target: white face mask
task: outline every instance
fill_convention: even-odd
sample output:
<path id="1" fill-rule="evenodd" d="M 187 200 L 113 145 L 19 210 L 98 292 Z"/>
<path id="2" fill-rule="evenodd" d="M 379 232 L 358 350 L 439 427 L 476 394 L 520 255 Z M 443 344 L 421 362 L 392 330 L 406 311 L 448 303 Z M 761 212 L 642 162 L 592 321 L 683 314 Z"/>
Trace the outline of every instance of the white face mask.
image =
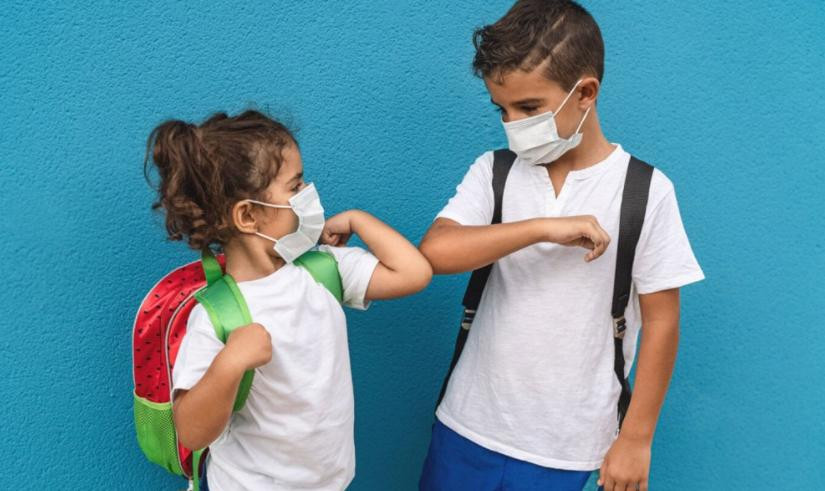
<path id="1" fill-rule="evenodd" d="M 250 199 L 245 201 L 273 208 L 292 209 L 299 219 L 299 224 L 297 230 L 278 239 L 256 232 L 255 234 L 275 243 L 274 249 L 285 262 L 291 263 L 296 259 L 316 245 L 320 237 L 325 223 L 324 212 L 320 199 L 314 184 L 309 184 L 289 200 L 289 205 L 282 205 L 272 204 Z"/>
<path id="2" fill-rule="evenodd" d="M 559 112 L 578 86 L 581 81 L 578 81 L 567 95 L 557 110 L 548 112 L 511 122 L 502 122 L 508 141 L 509 148 L 522 160 L 531 164 L 549 163 L 556 160 L 569 150 L 575 148 L 581 142 L 582 134 L 579 132 L 591 108 L 587 109 L 573 135 L 566 139 L 559 137 L 555 119 L 555 115 Z"/>

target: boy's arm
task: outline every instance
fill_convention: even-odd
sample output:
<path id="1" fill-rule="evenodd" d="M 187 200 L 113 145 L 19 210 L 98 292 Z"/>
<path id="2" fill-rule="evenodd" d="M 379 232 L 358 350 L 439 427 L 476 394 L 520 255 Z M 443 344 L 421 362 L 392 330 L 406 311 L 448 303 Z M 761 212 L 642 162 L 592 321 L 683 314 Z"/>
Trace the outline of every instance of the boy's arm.
<path id="1" fill-rule="evenodd" d="M 373 273 L 366 291 L 365 300 L 373 300 L 395 298 L 415 293 L 425 288 L 430 282 L 432 275 L 432 268 L 416 247 L 399 233 L 372 215 L 361 210 L 349 210 L 332 217 L 327 221 L 322 236 L 322 242 L 334 246 L 344 245 L 352 233 L 356 233 L 379 261 Z"/>
<path id="2" fill-rule="evenodd" d="M 176 432 L 181 443 L 187 448 L 195 450 L 205 448 L 221 434 L 230 418 L 237 392 L 244 372 L 269 362 L 271 358 L 271 337 L 263 326 L 254 323 L 231 332 L 225 347 L 219 352 L 202 378 L 189 390 L 176 390 L 173 405 L 173 416 Z"/>
<path id="3" fill-rule="evenodd" d="M 431 227 L 422 241 L 420 247 L 421 251 L 431 264 L 436 274 L 451 274 L 469 271 L 491 264 L 499 259 L 523 248 L 541 242 L 552 242 L 570 246 L 580 246 L 591 250 L 585 257 L 585 261 L 592 261 L 601 255 L 608 246 L 610 238 L 593 216 L 575 216 L 575 217 L 541 218 L 492 225 L 476 226 L 465 226 L 446 218 L 438 218 Z"/>
<path id="4" fill-rule="evenodd" d="M 601 469 L 599 483 L 607 490 L 633 488 L 637 483 L 640 490 L 647 490 L 651 455 L 651 446 L 658 418 L 671 377 L 677 352 L 679 336 L 679 288 L 639 296 L 643 325 L 633 396 L 619 436 L 608 451 Z"/>

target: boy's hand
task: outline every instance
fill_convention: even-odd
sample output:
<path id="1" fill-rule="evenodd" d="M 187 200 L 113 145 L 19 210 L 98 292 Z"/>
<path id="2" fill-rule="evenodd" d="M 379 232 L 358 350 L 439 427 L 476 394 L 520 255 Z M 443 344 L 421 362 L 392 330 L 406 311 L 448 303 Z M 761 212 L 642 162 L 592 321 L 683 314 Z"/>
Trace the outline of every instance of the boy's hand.
<path id="1" fill-rule="evenodd" d="M 353 232 L 351 219 L 353 215 L 353 210 L 349 210 L 338 214 L 326 220 L 324 228 L 322 232 L 320 241 L 323 244 L 334 246 L 345 246 Z"/>
<path id="2" fill-rule="evenodd" d="M 549 224 L 545 229 L 547 233 L 546 241 L 568 246 L 577 246 L 591 250 L 584 258 L 588 262 L 592 261 L 602 255 L 610 243 L 610 237 L 600 225 L 595 217 L 587 215 L 581 216 L 550 218 L 543 219 Z"/>
<path id="3" fill-rule="evenodd" d="M 600 475 L 597 484 L 604 487 L 604 491 L 648 491 L 648 479 L 651 456 L 651 441 L 644 439 L 640 439 L 624 436 L 620 433 L 618 437 L 609 450 L 600 469 Z"/>
<path id="4" fill-rule="evenodd" d="M 266 364 L 271 360 L 272 354 L 272 344 L 271 337 L 267 330 L 260 324 L 253 323 L 235 330 L 229 335 L 225 349 L 232 362 L 233 366 L 237 367 L 243 371 L 251 370 Z"/>

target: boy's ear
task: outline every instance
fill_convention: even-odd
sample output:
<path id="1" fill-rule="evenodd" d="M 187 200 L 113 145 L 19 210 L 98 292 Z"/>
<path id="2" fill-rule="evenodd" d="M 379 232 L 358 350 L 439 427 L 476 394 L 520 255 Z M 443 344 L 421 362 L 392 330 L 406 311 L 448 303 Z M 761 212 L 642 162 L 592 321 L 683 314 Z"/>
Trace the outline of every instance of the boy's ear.
<path id="1" fill-rule="evenodd" d="M 600 81 L 595 77 L 583 77 L 578 87 L 579 97 L 578 104 L 580 109 L 584 110 L 595 105 L 600 89 Z"/>
<path id="2" fill-rule="evenodd" d="M 248 201 L 240 201 L 232 207 L 231 214 L 231 220 L 238 231 L 246 233 L 253 233 L 258 231 L 254 210 L 254 205 Z"/>

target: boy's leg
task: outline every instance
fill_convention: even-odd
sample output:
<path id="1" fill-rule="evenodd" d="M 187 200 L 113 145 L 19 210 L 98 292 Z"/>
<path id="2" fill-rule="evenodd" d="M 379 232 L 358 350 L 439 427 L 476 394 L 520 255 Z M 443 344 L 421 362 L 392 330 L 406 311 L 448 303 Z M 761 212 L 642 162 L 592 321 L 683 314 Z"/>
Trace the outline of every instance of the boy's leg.
<path id="1" fill-rule="evenodd" d="M 458 434 L 437 420 L 433 426 L 431 442 L 419 483 L 419 491 L 497 491 L 501 489 L 505 458 L 504 456 L 480 446 Z"/>
<path id="2" fill-rule="evenodd" d="M 560 491 L 582 491 L 593 471 L 576 471 L 557 469 L 544 467 L 508 457 L 505 464 L 502 490 L 507 491 L 543 491 L 547 490 Z"/>

